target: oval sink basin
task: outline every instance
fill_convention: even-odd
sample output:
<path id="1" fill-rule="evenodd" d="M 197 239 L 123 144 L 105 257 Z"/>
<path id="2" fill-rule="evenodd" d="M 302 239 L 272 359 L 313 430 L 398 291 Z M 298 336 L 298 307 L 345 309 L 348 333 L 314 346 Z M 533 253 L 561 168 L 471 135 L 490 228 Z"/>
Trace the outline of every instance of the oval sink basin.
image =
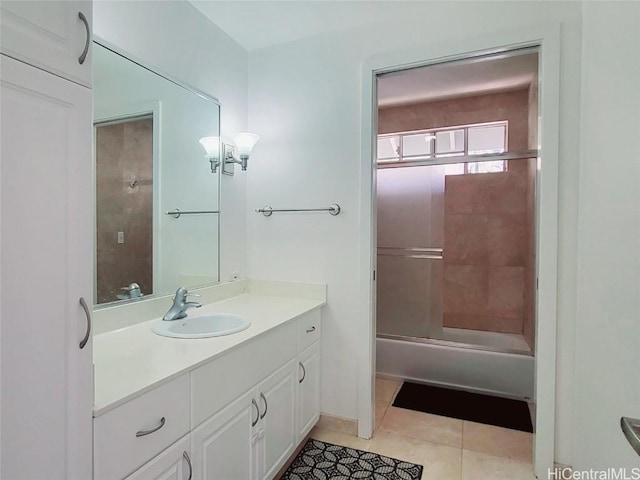
<path id="1" fill-rule="evenodd" d="M 203 338 L 233 334 L 247 329 L 250 325 L 249 321 L 235 314 L 218 313 L 208 315 L 188 317 L 179 320 L 167 321 L 161 320 L 156 322 L 152 327 L 152 331 L 157 334 L 163 336 L 177 338 Z"/>

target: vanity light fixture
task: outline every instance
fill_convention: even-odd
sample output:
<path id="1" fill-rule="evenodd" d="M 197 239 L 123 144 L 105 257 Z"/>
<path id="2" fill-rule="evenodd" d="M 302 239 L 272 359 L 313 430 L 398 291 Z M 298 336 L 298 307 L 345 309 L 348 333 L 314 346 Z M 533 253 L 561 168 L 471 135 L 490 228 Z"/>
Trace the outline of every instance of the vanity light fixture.
<path id="1" fill-rule="evenodd" d="M 208 136 L 200 139 L 199 142 L 203 147 L 206 151 L 205 158 L 207 158 L 211 164 L 211 172 L 216 174 L 217 169 L 220 164 L 220 137 L 216 136 Z"/>
<path id="2" fill-rule="evenodd" d="M 235 134 L 232 141 L 226 141 L 223 138 L 223 156 L 224 160 L 223 167 L 223 173 L 233 175 L 233 164 L 237 163 L 237 164 L 241 165 L 242 170 L 246 172 L 248 160 L 253 148 L 260 138 L 259 136 L 253 133 L 245 132 L 240 132 Z"/>

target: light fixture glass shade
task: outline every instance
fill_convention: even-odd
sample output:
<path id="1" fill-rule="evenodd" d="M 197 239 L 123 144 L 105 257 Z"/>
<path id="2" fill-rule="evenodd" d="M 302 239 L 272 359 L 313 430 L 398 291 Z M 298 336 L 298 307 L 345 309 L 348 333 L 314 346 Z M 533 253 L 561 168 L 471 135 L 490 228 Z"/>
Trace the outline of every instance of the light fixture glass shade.
<path id="1" fill-rule="evenodd" d="M 220 137 L 214 136 L 210 136 L 208 137 L 204 137 L 199 140 L 199 143 L 202 145 L 206 152 L 206 157 L 212 157 L 219 158 L 220 142 Z"/>
<path id="2" fill-rule="evenodd" d="M 248 157 L 251 153 L 254 146 L 260 138 L 258 135 L 251 133 L 245 132 L 241 132 L 234 135 L 234 142 L 236 146 L 237 150 L 237 155 L 241 157 L 245 156 Z"/>

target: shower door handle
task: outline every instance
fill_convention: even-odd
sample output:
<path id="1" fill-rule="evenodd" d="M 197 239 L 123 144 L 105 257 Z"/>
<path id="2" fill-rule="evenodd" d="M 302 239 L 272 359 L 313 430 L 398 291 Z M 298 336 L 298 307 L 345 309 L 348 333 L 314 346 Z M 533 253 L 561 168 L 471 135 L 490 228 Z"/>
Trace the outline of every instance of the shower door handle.
<path id="1" fill-rule="evenodd" d="M 627 417 L 621 417 L 621 428 L 625 436 L 636 453 L 640 456 L 640 419 L 631 418 Z"/>

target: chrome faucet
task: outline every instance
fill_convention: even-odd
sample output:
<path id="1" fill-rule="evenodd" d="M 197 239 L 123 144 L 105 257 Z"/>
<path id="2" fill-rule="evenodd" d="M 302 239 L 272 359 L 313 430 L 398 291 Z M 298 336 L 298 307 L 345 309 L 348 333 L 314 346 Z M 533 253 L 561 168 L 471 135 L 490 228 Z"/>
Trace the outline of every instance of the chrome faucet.
<path id="1" fill-rule="evenodd" d="M 202 306 L 202 304 L 197 302 L 187 302 L 186 300 L 188 295 L 195 296 L 200 296 L 199 294 L 191 293 L 184 287 L 177 288 L 177 290 L 173 299 L 173 304 L 163 318 L 164 321 L 171 321 L 181 319 L 187 316 L 186 310 L 189 308 L 198 308 Z"/>

